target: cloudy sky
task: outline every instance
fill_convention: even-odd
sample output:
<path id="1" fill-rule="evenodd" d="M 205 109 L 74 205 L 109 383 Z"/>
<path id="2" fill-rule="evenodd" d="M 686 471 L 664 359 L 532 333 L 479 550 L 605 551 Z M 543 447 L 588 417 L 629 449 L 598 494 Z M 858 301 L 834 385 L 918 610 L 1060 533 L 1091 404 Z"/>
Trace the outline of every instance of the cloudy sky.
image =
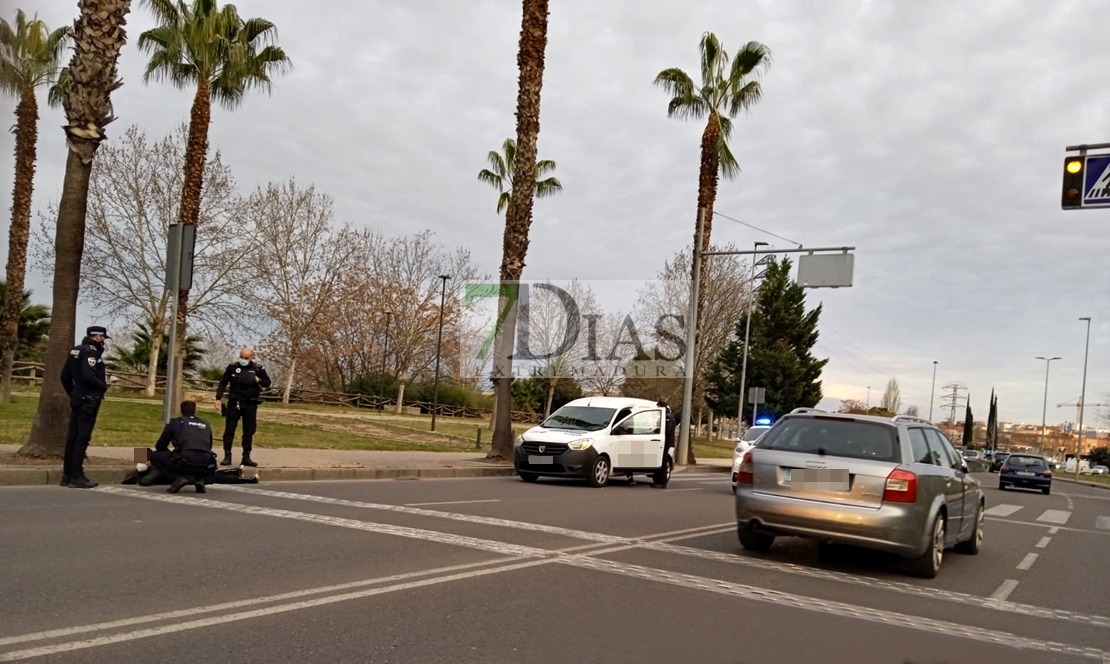
<path id="1" fill-rule="evenodd" d="M 696 72 L 699 37 L 714 30 L 731 52 L 750 39 L 767 44 L 774 55 L 762 102 L 739 120 L 732 146 L 744 172 L 736 181 L 722 183 L 715 210 L 808 246 L 856 246 L 854 288 L 810 291 L 810 304 L 825 303 L 818 353 L 831 359 L 824 375 L 827 407 L 844 398 L 877 399 L 891 375 L 901 382 L 905 402 L 928 414 L 934 361 L 939 362 L 934 418 L 941 418 L 941 387 L 957 381 L 969 388 L 975 413 L 984 419 L 992 387 L 1000 393 L 1001 420 L 1040 423 L 1046 355 L 1054 355 L 1048 422 L 1075 420 L 1076 408 L 1055 406 L 1080 396 L 1085 327 L 1077 317 L 1092 316 L 1087 403 L 1110 401 L 1110 210 L 1062 212 L 1058 203 L 1064 145 L 1110 141 L 1110 89 L 1105 84 L 1104 0 L 1022 1 L 748 0 L 744 1 L 556 0 L 552 5 L 539 144 L 541 156 L 556 160 L 565 192 L 537 203 L 526 279 L 651 280 L 664 261 L 692 240 L 701 124 L 667 119 L 665 94 L 650 85 L 656 73 L 672 65 Z M 441 243 L 466 246 L 488 273 L 499 266 L 503 221 L 495 212 L 495 192 L 475 180 L 488 152 L 514 133 L 520 3 L 507 0 L 320 1 L 242 0 L 241 14 L 270 18 L 296 67 L 269 96 L 254 94 L 235 112 L 214 109 L 211 138 L 245 189 L 293 175 L 334 194 L 340 218 L 399 235 L 430 227 Z M 159 136 L 187 118 L 191 95 L 139 80 L 144 60 L 133 41 L 151 25 L 148 12 L 136 1 L 120 68 L 125 84 L 112 98 L 119 119 L 110 137 L 134 123 Z M 35 203 L 38 210 L 59 197 L 65 153 L 59 113 L 43 109 Z M 790 244 L 719 217 L 712 230 L 715 242 Z M 24 8 L 56 26 L 72 20 L 77 2 L 31 0 Z M 33 274 L 28 284 L 48 303 L 49 285 Z M 0 173 L 12 173 L 11 147 L 0 150 Z M 9 176 L 0 178 L 0 196 L 10 202 Z"/>

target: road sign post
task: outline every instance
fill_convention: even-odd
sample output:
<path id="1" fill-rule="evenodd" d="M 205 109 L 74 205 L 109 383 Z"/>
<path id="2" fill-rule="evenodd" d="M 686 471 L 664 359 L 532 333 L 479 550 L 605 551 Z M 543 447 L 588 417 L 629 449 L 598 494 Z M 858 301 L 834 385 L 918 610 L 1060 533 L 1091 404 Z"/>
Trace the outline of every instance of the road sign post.
<path id="1" fill-rule="evenodd" d="M 177 387 L 175 379 L 175 361 L 179 350 L 176 346 L 178 299 L 179 291 L 190 289 L 192 284 L 196 230 L 195 224 L 175 224 L 169 226 L 167 234 L 167 248 L 165 282 L 166 290 L 169 295 L 169 325 L 167 351 L 166 350 L 167 367 L 163 408 L 163 422 L 168 423 L 173 416 L 173 398 Z"/>
<path id="2" fill-rule="evenodd" d="M 759 404 L 765 403 L 765 387 L 751 387 L 748 391 L 748 398 L 752 405 L 752 426 L 754 426 L 757 418 L 757 409 Z"/>
<path id="3" fill-rule="evenodd" d="M 1110 142 L 1101 144 L 1068 146 L 1065 151 L 1070 152 L 1079 151 L 1078 155 L 1068 156 L 1064 162 L 1061 205 L 1063 210 L 1110 208 L 1110 153 L 1094 154 L 1087 154 L 1087 150 L 1110 149 Z"/>

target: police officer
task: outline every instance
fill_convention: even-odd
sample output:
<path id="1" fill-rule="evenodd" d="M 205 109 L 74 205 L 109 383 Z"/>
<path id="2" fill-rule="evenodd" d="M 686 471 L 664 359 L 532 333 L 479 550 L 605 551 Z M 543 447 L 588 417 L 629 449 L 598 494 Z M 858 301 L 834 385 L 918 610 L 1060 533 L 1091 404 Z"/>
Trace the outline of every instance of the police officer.
<path id="1" fill-rule="evenodd" d="M 101 326 L 89 326 L 86 331 L 85 337 L 80 344 L 72 348 L 61 373 L 61 384 L 70 398 L 70 421 L 64 456 L 63 476 L 60 485 L 75 488 L 94 488 L 99 484 L 85 477 L 83 464 L 104 393 L 108 389 L 105 366 L 102 358 L 106 338 L 110 339 L 105 328 Z"/>
<path id="2" fill-rule="evenodd" d="M 175 494 L 191 481 L 197 493 L 205 493 L 205 477 L 209 468 L 215 470 L 215 456 L 212 452 L 213 444 L 212 427 L 204 420 L 196 417 L 196 402 L 184 400 L 180 405 L 181 417 L 175 418 L 166 424 L 154 450 L 148 455 L 151 467 L 138 483 L 143 486 L 150 486 L 162 475 L 174 478 L 168 491 Z M 172 441 L 174 448 L 171 452 L 169 447 Z"/>
<path id="3" fill-rule="evenodd" d="M 254 351 L 246 346 L 241 349 L 238 361 L 228 366 L 217 388 L 215 401 L 217 410 L 224 412 L 226 419 L 223 441 L 224 457 L 219 465 L 228 466 L 232 463 L 231 451 L 238 422 L 242 418 L 243 426 L 242 446 L 243 450 L 242 466 L 258 466 L 250 457 L 253 437 L 256 430 L 256 417 L 262 389 L 270 387 L 271 380 L 262 365 L 254 361 Z M 228 391 L 228 402 L 226 408 L 223 407 L 222 398 L 226 387 Z"/>

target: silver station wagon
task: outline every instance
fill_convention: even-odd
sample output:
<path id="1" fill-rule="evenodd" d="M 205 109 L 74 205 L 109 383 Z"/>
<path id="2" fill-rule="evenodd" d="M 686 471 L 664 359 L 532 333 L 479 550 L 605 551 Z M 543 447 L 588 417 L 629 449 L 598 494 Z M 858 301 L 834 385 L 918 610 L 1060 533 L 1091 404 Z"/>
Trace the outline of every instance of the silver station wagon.
<path id="1" fill-rule="evenodd" d="M 947 549 L 976 555 L 982 546 L 985 499 L 978 480 L 971 476 L 965 461 L 942 432 L 925 419 L 907 416 L 889 418 L 798 409 L 778 421 L 742 459 L 738 469 L 735 502 L 739 541 L 746 550 L 768 551 L 777 536 L 794 536 L 825 542 L 851 545 L 893 553 L 904 558 L 911 573 L 926 578 L 936 577 Z"/>

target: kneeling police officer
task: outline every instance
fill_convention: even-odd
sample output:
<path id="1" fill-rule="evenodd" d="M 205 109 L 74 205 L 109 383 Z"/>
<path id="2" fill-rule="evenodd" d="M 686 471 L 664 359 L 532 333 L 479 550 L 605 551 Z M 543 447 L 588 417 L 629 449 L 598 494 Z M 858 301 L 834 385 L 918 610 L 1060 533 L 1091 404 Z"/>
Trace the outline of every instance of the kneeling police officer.
<path id="1" fill-rule="evenodd" d="M 151 469 L 138 481 L 141 486 L 151 486 L 160 476 L 165 475 L 173 479 L 168 491 L 175 494 L 187 484 L 193 483 L 197 493 L 205 493 L 205 476 L 216 469 L 216 455 L 212 452 L 213 444 L 212 428 L 207 421 L 196 417 L 196 402 L 184 400 L 180 405 L 181 417 L 175 418 L 166 424 L 162 433 L 149 457 Z M 172 451 L 168 448 L 172 441 L 174 447 Z"/>

